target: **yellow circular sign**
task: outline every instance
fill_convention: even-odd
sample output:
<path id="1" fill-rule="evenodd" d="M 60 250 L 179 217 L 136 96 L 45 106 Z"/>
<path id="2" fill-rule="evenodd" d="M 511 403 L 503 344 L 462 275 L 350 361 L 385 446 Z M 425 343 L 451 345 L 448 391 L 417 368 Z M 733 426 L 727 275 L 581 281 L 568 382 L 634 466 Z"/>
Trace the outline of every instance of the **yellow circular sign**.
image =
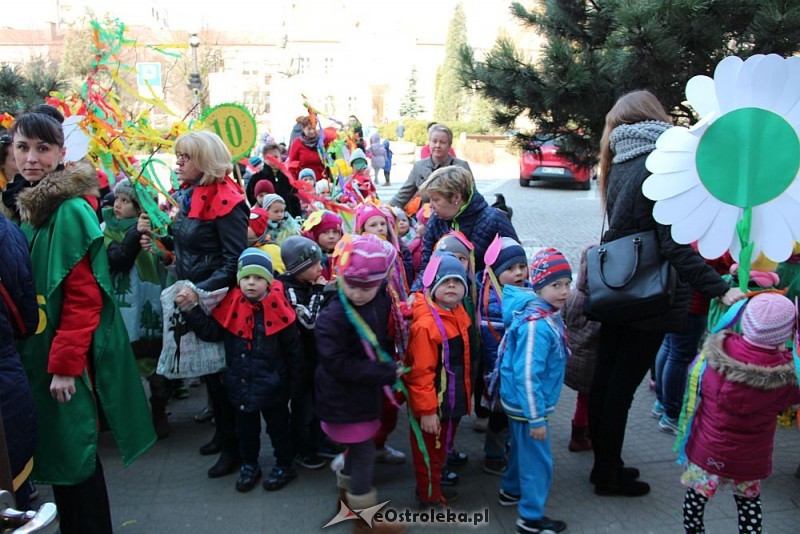
<path id="1" fill-rule="evenodd" d="M 257 127 L 254 118 L 247 109 L 236 103 L 225 103 L 205 110 L 201 118 L 209 130 L 214 131 L 223 141 L 231 153 L 233 160 L 238 160 L 249 155 L 255 143 L 257 135 Z"/>

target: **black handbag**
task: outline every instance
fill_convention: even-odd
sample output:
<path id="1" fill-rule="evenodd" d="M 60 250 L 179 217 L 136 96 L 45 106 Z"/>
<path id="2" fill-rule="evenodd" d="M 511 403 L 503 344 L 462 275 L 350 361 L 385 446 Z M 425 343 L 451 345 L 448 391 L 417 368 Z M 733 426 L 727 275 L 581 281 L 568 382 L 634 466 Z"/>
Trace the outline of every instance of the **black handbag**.
<path id="1" fill-rule="evenodd" d="M 669 311 L 673 303 L 676 291 L 677 275 L 667 260 L 660 252 L 656 230 L 651 230 L 630 235 L 590 248 L 587 253 L 587 295 L 584 304 L 584 313 L 590 320 L 620 324 L 631 323 L 661 315 Z"/>

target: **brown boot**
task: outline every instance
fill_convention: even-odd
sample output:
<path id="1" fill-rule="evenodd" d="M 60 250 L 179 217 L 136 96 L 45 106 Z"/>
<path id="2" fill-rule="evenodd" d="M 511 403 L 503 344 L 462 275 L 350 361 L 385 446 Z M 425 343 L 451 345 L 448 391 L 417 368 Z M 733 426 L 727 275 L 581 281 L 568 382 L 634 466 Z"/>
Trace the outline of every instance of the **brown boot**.
<path id="1" fill-rule="evenodd" d="M 372 517 L 371 520 L 371 527 L 366 521 L 358 520 L 354 520 L 354 534 L 364 534 L 368 533 L 381 534 L 400 534 L 404 533 L 406 529 L 402 524 L 385 521 L 375 521 Z M 362 510 L 378 504 L 377 493 L 374 487 L 368 493 L 360 495 L 354 495 L 346 491 L 347 506 L 352 510 Z"/>
<path id="2" fill-rule="evenodd" d="M 592 450 L 592 443 L 589 434 L 588 426 L 575 426 L 573 423 L 572 428 L 571 439 L 568 448 L 571 452 L 577 452 L 589 450 Z"/>

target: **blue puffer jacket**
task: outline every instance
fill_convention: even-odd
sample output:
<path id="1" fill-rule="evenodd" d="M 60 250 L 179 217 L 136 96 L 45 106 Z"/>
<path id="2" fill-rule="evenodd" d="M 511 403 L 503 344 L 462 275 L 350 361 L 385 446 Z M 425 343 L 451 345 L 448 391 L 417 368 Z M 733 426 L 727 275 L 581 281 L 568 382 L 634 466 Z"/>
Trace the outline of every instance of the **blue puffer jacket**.
<path id="1" fill-rule="evenodd" d="M 552 413 L 558 400 L 563 382 L 568 351 L 566 343 L 564 322 L 559 311 L 543 300 L 532 289 L 505 286 L 503 290 L 503 321 L 508 332 L 505 350 L 500 361 L 500 392 L 503 409 L 510 418 L 527 421 L 531 428 L 545 426 L 547 414 Z"/>
<path id="2" fill-rule="evenodd" d="M 440 220 L 434 213 L 429 221 L 423 239 L 423 250 L 421 266 L 417 277 L 412 287 L 412 291 L 421 291 L 423 287 L 422 278 L 424 270 L 427 265 L 435 245 L 439 239 L 454 229 L 460 230 L 475 247 L 476 271 L 484 269 L 484 256 L 495 235 L 512 238 L 519 241 L 511 221 L 505 213 L 495 208 L 490 207 L 483 197 L 478 191 L 474 191 L 473 195 L 466 209 L 452 221 Z"/>
<path id="3" fill-rule="evenodd" d="M 19 321 L 15 319 L 4 299 L 0 297 L 0 401 L 11 468 L 13 476 L 17 476 L 32 457 L 36 443 L 36 408 L 30 391 L 29 382 L 19 356 L 14 346 L 14 340 L 32 335 L 38 329 L 39 311 L 26 239 L 18 227 L 0 214 L 0 279 L 18 313 Z"/>

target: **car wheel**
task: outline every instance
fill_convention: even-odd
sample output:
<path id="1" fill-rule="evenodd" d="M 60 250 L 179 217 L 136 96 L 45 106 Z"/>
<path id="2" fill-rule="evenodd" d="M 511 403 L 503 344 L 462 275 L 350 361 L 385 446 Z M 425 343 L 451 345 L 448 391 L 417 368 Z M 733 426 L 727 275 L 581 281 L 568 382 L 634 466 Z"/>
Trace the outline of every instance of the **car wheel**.
<path id="1" fill-rule="evenodd" d="M 530 181 L 531 180 L 520 177 L 519 179 L 519 183 L 521 187 L 528 187 Z"/>
<path id="2" fill-rule="evenodd" d="M 584 182 L 580 182 L 579 185 L 580 190 L 582 190 L 587 191 L 591 189 L 591 182 L 592 181 L 588 180 Z"/>

